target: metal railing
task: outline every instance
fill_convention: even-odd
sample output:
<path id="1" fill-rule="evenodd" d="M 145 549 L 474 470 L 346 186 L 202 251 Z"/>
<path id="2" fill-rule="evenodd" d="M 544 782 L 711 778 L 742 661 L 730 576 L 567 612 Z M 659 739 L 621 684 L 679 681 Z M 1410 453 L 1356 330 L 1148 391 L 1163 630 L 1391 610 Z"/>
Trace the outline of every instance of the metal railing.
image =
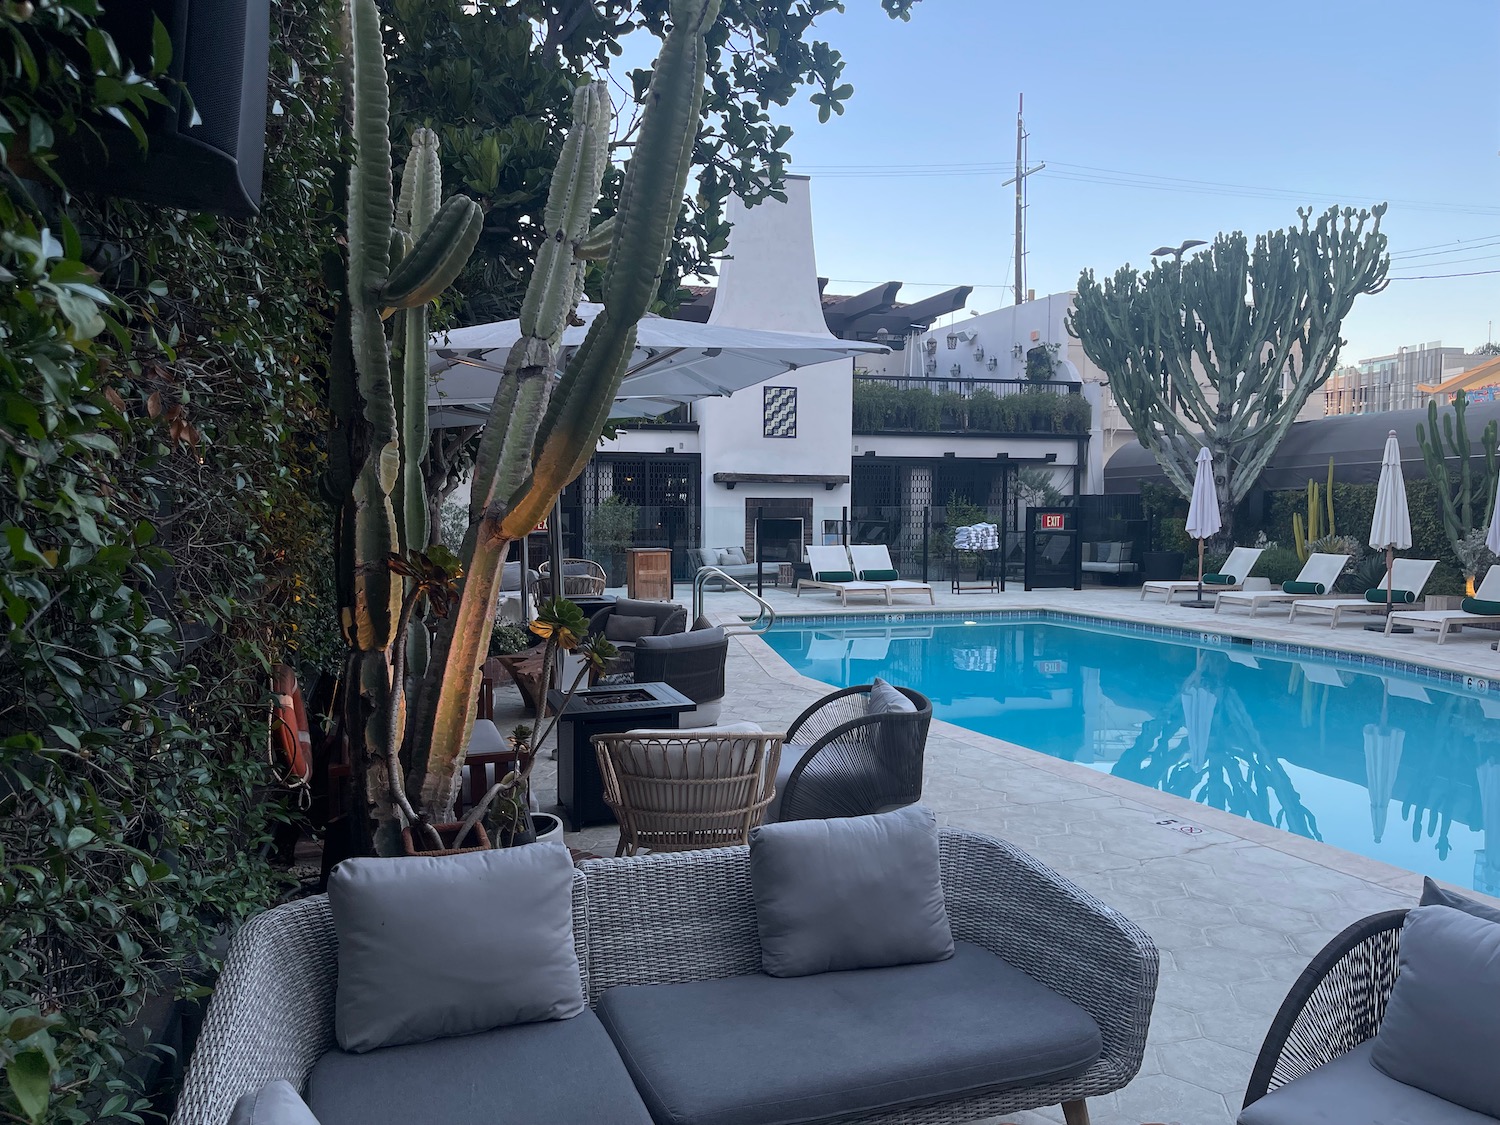
<path id="1" fill-rule="evenodd" d="M 759 607 L 757 615 L 748 625 L 752 632 L 764 632 L 774 625 L 776 617 L 775 609 L 762 597 L 717 567 L 706 566 L 699 569 L 693 580 L 692 617 L 694 621 L 703 613 L 704 584 L 710 578 L 716 578 L 722 582 L 744 593 L 756 602 Z M 765 626 L 761 630 L 755 627 L 765 620 Z"/>

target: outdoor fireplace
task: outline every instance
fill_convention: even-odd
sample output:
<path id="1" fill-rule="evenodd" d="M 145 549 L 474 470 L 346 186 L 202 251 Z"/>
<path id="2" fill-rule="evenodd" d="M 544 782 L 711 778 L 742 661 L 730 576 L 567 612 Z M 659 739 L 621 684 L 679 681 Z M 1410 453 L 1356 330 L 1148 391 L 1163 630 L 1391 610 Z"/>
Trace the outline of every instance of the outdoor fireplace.
<path id="1" fill-rule="evenodd" d="M 747 498 L 745 507 L 746 523 L 745 543 L 747 556 L 753 559 L 757 544 L 757 518 L 759 518 L 760 558 L 764 563 L 802 563 L 805 545 L 810 542 L 811 520 L 811 501 L 792 498 L 759 499 Z"/>

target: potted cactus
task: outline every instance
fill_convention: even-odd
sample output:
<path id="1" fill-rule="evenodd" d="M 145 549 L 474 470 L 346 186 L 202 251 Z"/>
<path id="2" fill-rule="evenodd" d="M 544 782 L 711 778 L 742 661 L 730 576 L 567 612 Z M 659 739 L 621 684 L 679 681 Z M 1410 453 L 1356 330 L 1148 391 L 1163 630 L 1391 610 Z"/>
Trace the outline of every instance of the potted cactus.
<path id="1" fill-rule="evenodd" d="M 575 93 L 572 128 L 562 149 L 542 219 L 545 234 L 521 310 L 522 335 L 510 352 L 477 453 L 466 533 L 456 559 L 429 549 L 422 467 L 427 445 L 427 308 L 464 266 L 483 222 L 479 205 L 460 196 L 441 204 L 436 136 L 419 129 L 397 193 L 393 191 L 387 83 L 377 0 L 349 0 L 354 157 L 349 176 L 348 281 L 331 370 L 331 403 L 339 428 L 331 445 L 328 491 L 338 505 L 341 619 L 349 645 L 346 728 L 355 734 L 356 781 L 368 815 L 360 820 L 364 848 L 399 854 L 405 830 L 419 848 L 441 848 L 440 824 L 450 823 L 493 623 L 501 570 L 509 545 L 538 524 L 595 451 L 634 344 L 636 327 L 656 292 L 683 198 L 700 117 L 708 37 L 717 19 L 719 0 L 670 0 L 671 27 L 655 66 L 614 217 L 597 223 L 594 214 L 608 158 L 610 105 L 605 82 L 582 84 Z M 582 295 L 585 265 L 605 260 L 599 314 L 559 378 L 560 338 Z"/>

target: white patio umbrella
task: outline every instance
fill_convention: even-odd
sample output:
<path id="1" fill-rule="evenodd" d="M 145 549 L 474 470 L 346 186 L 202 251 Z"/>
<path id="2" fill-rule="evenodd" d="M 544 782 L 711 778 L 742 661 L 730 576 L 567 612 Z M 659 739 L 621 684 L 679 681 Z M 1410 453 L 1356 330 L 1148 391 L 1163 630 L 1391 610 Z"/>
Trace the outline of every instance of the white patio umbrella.
<path id="1" fill-rule="evenodd" d="M 1399 445 L 1396 431 L 1391 429 L 1385 444 L 1369 541 L 1370 547 L 1386 551 L 1387 571 L 1386 581 L 1387 595 L 1387 613 L 1390 613 L 1392 594 L 1392 570 L 1395 550 L 1410 548 L 1412 541 L 1411 526 Z"/>
<path id="2" fill-rule="evenodd" d="M 1497 480 L 1497 490 L 1495 499 L 1492 505 L 1492 512 L 1485 542 L 1489 550 L 1496 555 L 1500 557 L 1500 480 Z"/>
<path id="3" fill-rule="evenodd" d="M 732 394 L 798 368 L 866 353 L 884 353 L 890 350 L 882 344 L 838 339 L 832 336 L 763 331 L 646 316 L 639 322 L 636 345 L 610 415 L 615 419 L 657 416 L 693 400 Z M 510 348 L 520 336 L 519 321 L 513 320 L 463 328 L 433 335 L 429 347 L 429 415 L 433 428 L 479 425 L 486 420 Z M 589 325 L 603 306 L 584 302 L 577 310 L 582 323 L 564 330 L 559 366 L 584 339 Z"/>
<path id="4" fill-rule="evenodd" d="M 1204 541 L 1221 530 L 1222 520 L 1212 474 L 1212 455 L 1206 446 L 1201 448 L 1197 456 L 1194 482 L 1186 525 L 1186 534 L 1198 540 L 1198 579 L 1197 600 L 1193 603 L 1187 603 L 1201 608 L 1213 605 L 1203 599 L 1202 586 L 1204 567 Z"/>
<path id="5" fill-rule="evenodd" d="M 1500 763 L 1488 761 L 1477 766 L 1477 783 L 1481 802 L 1482 828 L 1485 841 L 1485 847 L 1476 851 L 1474 877 L 1475 889 L 1491 895 L 1500 894 Z"/>
<path id="6" fill-rule="evenodd" d="M 1213 718 L 1218 699 L 1216 694 L 1200 686 L 1192 686 L 1183 692 L 1182 701 L 1187 742 L 1189 747 L 1189 761 L 1192 769 L 1200 773 L 1207 767 L 1207 758 Z"/>
<path id="7" fill-rule="evenodd" d="M 1405 733 L 1404 729 L 1389 727 L 1383 722 L 1379 724 L 1366 724 L 1363 729 L 1366 778 L 1374 843 L 1380 843 L 1385 829 L 1388 811 L 1403 750 Z"/>

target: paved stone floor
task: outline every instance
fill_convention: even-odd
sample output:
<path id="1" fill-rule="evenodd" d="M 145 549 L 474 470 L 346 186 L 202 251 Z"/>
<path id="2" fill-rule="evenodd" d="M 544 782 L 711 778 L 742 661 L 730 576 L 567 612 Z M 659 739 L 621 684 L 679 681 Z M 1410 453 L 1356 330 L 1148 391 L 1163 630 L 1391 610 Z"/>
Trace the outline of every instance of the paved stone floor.
<path id="1" fill-rule="evenodd" d="M 1090 1102 L 1094 1125 L 1140 1125 L 1147 1122 L 1222 1125 L 1233 1121 L 1262 1036 L 1291 982 L 1328 938 L 1362 915 L 1413 902 L 1421 886 L 1418 875 L 936 721 L 927 746 L 924 800 L 945 823 L 993 833 L 1025 848 L 1137 922 L 1153 936 L 1161 951 L 1161 979 L 1142 1073 L 1124 1091 Z M 1214 613 L 1141 601 L 1136 589 L 937 596 L 939 609 L 1049 608 L 1386 655 L 1489 677 L 1500 676 L 1500 658 L 1488 648 L 1492 634 L 1467 631 L 1439 647 L 1431 634 L 1399 637 L 1366 633 L 1359 625 L 1287 624 L 1281 614 Z M 829 688 L 798 675 L 753 634 L 732 638 L 725 719 L 752 719 L 770 730 L 787 723 Z M 836 597 L 771 590 L 769 600 L 783 613 L 839 611 Z M 711 616 L 727 622 L 755 608 L 742 594 L 711 594 L 706 605 Z M 611 828 L 569 835 L 570 843 L 611 856 L 618 835 Z M 537 790 L 545 806 L 556 794 L 552 762 L 538 765 Z M 1054 1108 L 1005 1118 L 1020 1125 L 1062 1122 L 1061 1110 Z M 1169 815 L 1193 822 L 1203 833 L 1188 837 L 1156 823 Z M 851 607 L 850 612 L 923 612 L 915 605 Z M 505 727 L 502 708 L 514 705 L 508 696 L 497 700 L 497 720 Z M 678 598 L 686 604 L 691 592 L 679 587 Z"/>

